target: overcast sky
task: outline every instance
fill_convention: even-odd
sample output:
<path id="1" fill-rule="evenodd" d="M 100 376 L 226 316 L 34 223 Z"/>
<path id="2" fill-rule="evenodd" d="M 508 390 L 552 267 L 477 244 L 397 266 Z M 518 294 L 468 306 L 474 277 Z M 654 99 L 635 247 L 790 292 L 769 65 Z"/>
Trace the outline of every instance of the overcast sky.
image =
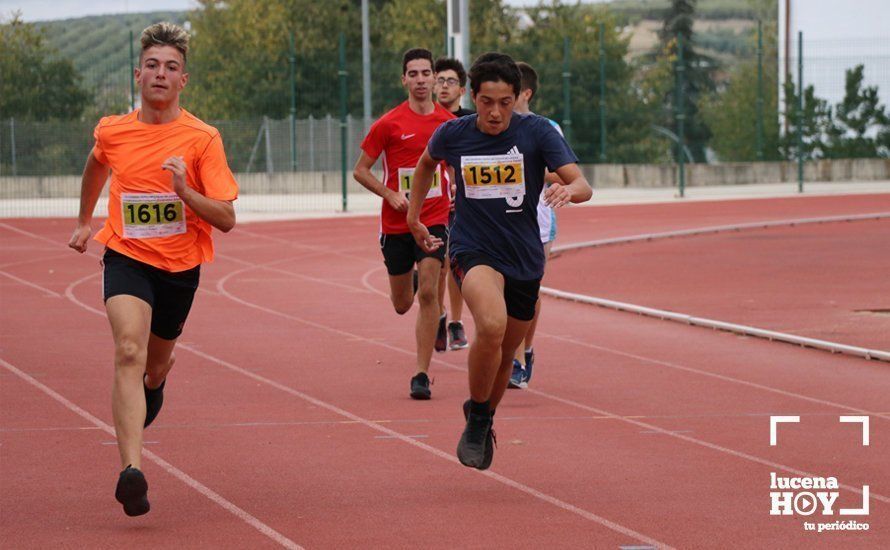
<path id="1" fill-rule="evenodd" d="M 133 13 L 170 10 L 175 11 L 185 10 L 194 8 L 197 4 L 192 0 L 91 0 L 87 2 L 80 0 L 0 0 L 0 14 L 7 18 L 13 10 L 21 10 L 26 21 L 62 19 L 81 17 L 89 15 L 120 13 Z M 508 5 L 537 5 L 539 0 L 505 0 Z M 586 3 L 606 0 L 582 0 Z"/>

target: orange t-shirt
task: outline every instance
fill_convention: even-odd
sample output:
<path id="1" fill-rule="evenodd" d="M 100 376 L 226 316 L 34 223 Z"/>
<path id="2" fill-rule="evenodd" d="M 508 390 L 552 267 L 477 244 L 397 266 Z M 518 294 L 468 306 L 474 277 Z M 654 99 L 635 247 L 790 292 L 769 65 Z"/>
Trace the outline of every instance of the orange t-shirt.
<path id="1" fill-rule="evenodd" d="M 184 271 L 214 259 L 210 224 L 197 216 L 173 191 L 172 173 L 161 168 L 164 161 L 171 156 L 183 156 L 187 169 L 187 185 L 211 199 L 231 201 L 237 198 L 238 186 L 228 166 L 219 131 L 182 109 L 177 120 L 163 124 L 147 124 L 138 120 L 138 110 L 125 115 L 102 117 L 94 132 L 95 144 L 92 153 L 97 160 L 111 168 L 112 176 L 109 192 L 108 219 L 94 238 L 109 248 L 134 259 L 170 272 Z"/>

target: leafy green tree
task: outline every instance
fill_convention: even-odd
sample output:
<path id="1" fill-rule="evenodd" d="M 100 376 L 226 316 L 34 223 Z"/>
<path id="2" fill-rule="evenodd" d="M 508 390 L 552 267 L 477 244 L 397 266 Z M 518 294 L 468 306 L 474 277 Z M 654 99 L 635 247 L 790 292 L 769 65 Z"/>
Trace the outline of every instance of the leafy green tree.
<path id="1" fill-rule="evenodd" d="M 361 105 L 361 89 L 354 84 L 359 81 L 361 56 L 356 54 L 360 47 L 360 13 L 349 1 L 273 0 L 258 2 L 247 0 L 201 0 L 192 18 L 192 51 L 189 62 L 192 79 L 186 94 L 186 104 L 200 116 L 207 118 L 232 118 L 265 115 L 275 118 L 287 117 L 290 107 L 290 39 L 295 35 L 297 100 L 297 117 L 339 112 L 338 77 L 338 38 L 341 31 L 347 35 L 349 70 L 352 80 L 349 99 L 352 110 Z"/>
<path id="2" fill-rule="evenodd" d="M 564 39 L 569 38 L 570 56 L 571 145 L 584 162 L 600 162 L 601 104 L 603 100 L 606 113 L 606 162 L 645 162 L 657 155 L 660 145 L 653 137 L 651 123 L 654 119 L 653 110 L 634 87 L 632 66 L 626 61 L 629 38 L 622 36 L 616 18 L 604 7 L 576 6 L 553 3 L 528 10 L 529 24 L 504 50 L 518 59 L 530 63 L 539 74 L 539 89 L 531 107 L 536 112 L 564 124 Z M 605 97 L 601 96 L 599 37 L 601 24 L 604 32 L 603 36 L 605 60 Z"/>
<path id="3" fill-rule="evenodd" d="M 56 57 L 57 52 L 47 46 L 44 34 L 33 25 L 23 22 L 19 14 L 15 14 L 10 21 L 0 24 L 0 112 L 0 119 L 17 118 L 37 120 L 60 119 L 73 119 L 80 116 L 89 100 L 89 96 L 79 85 L 79 79 L 70 60 Z"/>
<path id="4" fill-rule="evenodd" d="M 797 108 L 799 99 L 798 91 L 792 80 L 788 78 L 784 85 L 786 129 L 779 142 L 780 155 L 787 160 L 795 160 L 798 156 L 797 133 L 800 126 L 802 138 L 802 153 L 804 158 L 812 159 L 825 157 L 827 149 L 825 137 L 831 125 L 831 110 L 826 100 L 816 97 L 813 85 L 805 87 L 803 95 L 803 109 L 800 113 Z"/>
<path id="5" fill-rule="evenodd" d="M 757 85 L 758 60 L 755 55 L 741 62 L 730 71 L 727 84 L 703 99 L 701 106 L 702 119 L 712 132 L 710 144 L 721 161 L 757 161 L 757 108 L 758 94 Z M 764 47 L 762 62 L 762 125 L 763 131 L 762 160 L 780 160 L 779 148 L 780 130 L 778 109 L 777 55 L 775 21 L 763 25 Z M 756 51 L 756 28 L 749 39 Z"/>
<path id="6" fill-rule="evenodd" d="M 886 135 L 890 121 L 883 105 L 879 102 L 877 86 L 863 87 L 864 66 L 860 64 L 846 71 L 845 80 L 845 95 L 843 100 L 836 105 L 827 134 L 827 156 L 833 158 L 870 158 L 879 156 L 881 135 Z"/>
<path id="7" fill-rule="evenodd" d="M 715 89 L 713 74 L 716 68 L 716 60 L 697 52 L 693 28 L 696 0 L 672 0 L 670 8 L 666 11 L 663 27 L 659 34 L 661 43 L 656 55 L 660 59 L 670 58 L 675 59 L 676 64 L 680 63 L 678 54 L 679 42 L 678 38 L 682 37 L 684 78 L 682 84 L 685 143 L 696 162 L 705 162 L 705 151 L 712 132 L 699 115 L 699 102 L 701 98 Z M 677 106 L 677 95 L 673 86 L 663 97 L 664 111 L 664 125 L 677 133 L 678 127 L 674 114 Z"/>
<path id="8" fill-rule="evenodd" d="M 446 6 L 444 0 L 425 1 L 419 0 L 391 0 L 384 3 L 376 16 L 372 15 L 373 100 L 375 113 L 382 113 L 404 99 L 405 93 L 400 84 L 402 54 L 409 48 L 423 47 L 432 51 L 435 58 L 446 54 Z M 515 35 L 515 19 L 502 0 L 473 0 L 470 4 L 471 59 L 488 50 L 503 50 L 510 42 L 510 38 Z"/>

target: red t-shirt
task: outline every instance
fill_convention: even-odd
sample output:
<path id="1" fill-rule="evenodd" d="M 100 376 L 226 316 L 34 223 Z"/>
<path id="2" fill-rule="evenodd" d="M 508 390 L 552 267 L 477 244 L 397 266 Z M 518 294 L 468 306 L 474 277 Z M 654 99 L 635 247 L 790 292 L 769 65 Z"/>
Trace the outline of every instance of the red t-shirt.
<path id="1" fill-rule="evenodd" d="M 457 117 L 437 103 L 433 112 L 427 115 L 421 115 L 413 111 L 407 100 L 384 115 L 373 124 L 361 145 L 362 150 L 370 157 L 377 159 L 383 153 L 384 183 L 391 190 L 409 189 L 415 167 L 434 131 L 443 123 Z M 444 171 L 444 164 L 437 168 L 437 175 L 423 205 L 420 217 L 421 222 L 427 226 L 447 224 L 450 201 Z M 406 213 L 395 210 L 383 199 L 381 215 L 382 234 L 397 234 L 410 232 L 406 220 Z"/>

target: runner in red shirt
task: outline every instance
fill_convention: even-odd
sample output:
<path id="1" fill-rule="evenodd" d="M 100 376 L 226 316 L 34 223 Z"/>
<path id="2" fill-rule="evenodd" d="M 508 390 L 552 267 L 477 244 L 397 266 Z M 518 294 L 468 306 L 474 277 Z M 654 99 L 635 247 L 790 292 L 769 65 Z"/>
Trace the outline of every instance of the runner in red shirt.
<path id="1" fill-rule="evenodd" d="M 411 380 L 411 397 L 415 399 L 431 398 L 428 373 L 433 348 L 437 340 L 442 340 L 441 352 L 445 349 L 445 314 L 438 301 L 439 287 L 443 283 L 444 248 L 427 253 L 417 246 L 406 222 L 409 195 L 414 169 L 430 138 L 439 125 L 456 117 L 432 100 L 434 79 L 432 54 L 428 49 L 409 49 L 403 56 L 402 84 L 408 90 L 408 100 L 388 112 L 374 123 L 361 145 L 362 153 L 355 166 L 354 177 L 362 185 L 382 198 L 380 243 L 389 277 L 391 299 L 396 312 L 401 315 L 410 310 L 416 291 L 420 309 L 415 328 L 417 351 L 417 373 Z M 441 164 L 436 171 L 433 184 L 423 204 L 420 217 L 433 234 L 447 242 L 450 199 L 444 187 Z M 382 153 L 384 181 L 380 181 L 370 170 Z M 415 263 L 417 267 L 417 281 L 413 282 Z"/>

